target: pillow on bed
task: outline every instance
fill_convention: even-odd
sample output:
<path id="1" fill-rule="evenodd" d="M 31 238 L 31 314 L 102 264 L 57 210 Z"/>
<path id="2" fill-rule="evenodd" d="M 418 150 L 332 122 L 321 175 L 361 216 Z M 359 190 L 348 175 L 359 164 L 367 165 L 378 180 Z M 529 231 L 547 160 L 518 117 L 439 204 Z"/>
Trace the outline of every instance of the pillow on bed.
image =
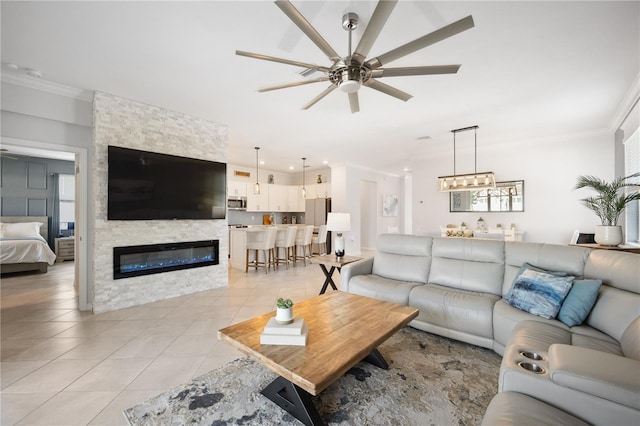
<path id="1" fill-rule="evenodd" d="M 40 237 L 40 228 L 43 224 L 39 222 L 26 222 L 24 223 L 4 223 L 2 227 L 2 236 L 6 238 L 13 238 L 36 237 Z"/>

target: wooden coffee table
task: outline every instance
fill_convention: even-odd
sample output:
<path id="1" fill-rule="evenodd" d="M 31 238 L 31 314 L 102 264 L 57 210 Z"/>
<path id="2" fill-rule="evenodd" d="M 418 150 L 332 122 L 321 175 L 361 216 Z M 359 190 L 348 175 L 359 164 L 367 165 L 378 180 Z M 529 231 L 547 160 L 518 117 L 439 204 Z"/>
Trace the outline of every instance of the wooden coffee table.
<path id="1" fill-rule="evenodd" d="M 218 338 L 261 362 L 280 376 L 262 390 L 262 394 L 305 424 L 318 425 L 323 423 L 311 399 L 311 395 L 317 395 L 337 380 L 363 359 L 385 369 L 389 367 L 376 348 L 418 315 L 418 309 L 339 291 L 334 291 L 294 304 L 294 316 L 303 318 L 308 326 L 309 334 L 306 346 L 260 345 L 260 336 L 266 323 L 276 312 L 271 312 L 218 331 Z"/>

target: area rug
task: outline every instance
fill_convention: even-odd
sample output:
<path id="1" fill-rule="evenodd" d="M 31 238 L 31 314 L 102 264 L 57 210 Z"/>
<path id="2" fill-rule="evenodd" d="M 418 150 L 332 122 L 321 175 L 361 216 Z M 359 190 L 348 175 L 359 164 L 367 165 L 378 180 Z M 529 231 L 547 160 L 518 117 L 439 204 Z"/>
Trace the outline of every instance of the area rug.
<path id="1" fill-rule="evenodd" d="M 492 351 L 406 327 L 378 348 L 389 365 L 389 370 L 384 370 L 363 362 L 358 364 L 337 381 L 312 400 L 322 418 L 327 425 L 479 425 L 491 397 L 497 393 L 500 357 Z M 124 411 L 130 425 L 297 425 L 301 423 L 261 394 L 260 390 L 276 378 L 276 374 L 260 363 L 249 358 L 242 358 Z"/>

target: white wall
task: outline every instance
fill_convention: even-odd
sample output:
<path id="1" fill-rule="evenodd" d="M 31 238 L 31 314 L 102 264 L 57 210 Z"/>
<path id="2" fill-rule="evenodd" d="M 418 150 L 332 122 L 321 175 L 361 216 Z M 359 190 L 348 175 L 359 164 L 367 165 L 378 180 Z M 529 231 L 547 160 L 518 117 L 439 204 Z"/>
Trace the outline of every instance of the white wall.
<path id="1" fill-rule="evenodd" d="M 362 228 L 361 215 L 369 214 L 376 219 L 377 227 L 368 237 L 369 241 L 374 241 L 379 234 L 387 232 L 389 226 L 397 226 L 401 232 L 411 232 L 404 229 L 404 196 L 403 177 L 382 173 L 351 164 L 339 164 L 331 166 L 331 172 L 332 212 L 347 212 L 351 214 L 351 231 L 344 234 L 345 240 L 345 250 L 347 255 L 361 255 L 362 243 L 362 236 L 359 232 Z M 361 205 L 361 185 L 362 181 L 374 182 L 377 187 L 377 195 L 375 211 L 363 212 Z M 398 216 L 390 217 L 382 217 L 382 199 L 384 194 L 394 194 L 398 196 L 399 206 Z"/>
<path id="2" fill-rule="evenodd" d="M 76 165 L 82 178 L 78 183 L 80 190 L 77 200 L 79 211 L 76 224 L 76 247 L 78 254 L 76 261 L 76 280 L 79 284 L 79 306 L 81 310 L 90 309 L 90 300 L 92 300 L 93 276 L 87 272 L 93 270 L 93 258 L 86 255 L 93 250 L 92 228 L 88 221 L 81 219 L 93 215 L 92 206 L 86 201 L 89 196 L 88 189 L 92 184 L 92 175 L 86 170 L 82 170 L 93 151 L 92 134 L 92 92 L 75 89 L 31 78 L 13 76 L 9 73 L 3 73 L 1 88 L 1 126 L 2 142 L 7 144 L 55 151 L 72 152 L 76 154 Z"/>
<path id="3" fill-rule="evenodd" d="M 536 140 L 516 141 L 507 144 L 495 145 L 478 142 L 478 171 L 493 171 L 499 181 L 523 179 L 525 183 L 525 211 L 521 213 L 449 213 L 449 194 L 438 192 L 437 176 L 450 175 L 453 155 L 452 145 L 431 150 L 424 161 L 413 165 L 413 233 L 420 234 L 439 233 L 439 227 L 450 223 L 459 224 L 463 221 L 473 227 L 481 215 L 488 226 L 516 224 L 517 228 L 525 231 L 524 241 L 567 244 L 574 230 L 593 233 L 595 225 L 599 224 L 597 217 L 578 201 L 590 195 L 587 189 L 573 190 L 578 175 L 594 175 L 608 180 L 614 178 L 614 134 L 608 130 L 594 133 Z"/>

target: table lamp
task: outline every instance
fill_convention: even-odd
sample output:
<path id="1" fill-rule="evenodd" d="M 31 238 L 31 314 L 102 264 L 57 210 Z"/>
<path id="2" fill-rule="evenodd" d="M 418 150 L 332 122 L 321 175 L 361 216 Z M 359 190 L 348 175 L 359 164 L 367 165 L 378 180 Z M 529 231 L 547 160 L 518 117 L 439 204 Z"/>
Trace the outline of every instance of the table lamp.
<path id="1" fill-rule="evenodd" d="M 328 213 L 327 224 L 327 231 L 333 231 L 337 233 L 335 240 L 335 253 L 338 258 L 345 256 L 345 241 L 342 233 L 351 229 L 350 218 L 350 213 Z"/>

